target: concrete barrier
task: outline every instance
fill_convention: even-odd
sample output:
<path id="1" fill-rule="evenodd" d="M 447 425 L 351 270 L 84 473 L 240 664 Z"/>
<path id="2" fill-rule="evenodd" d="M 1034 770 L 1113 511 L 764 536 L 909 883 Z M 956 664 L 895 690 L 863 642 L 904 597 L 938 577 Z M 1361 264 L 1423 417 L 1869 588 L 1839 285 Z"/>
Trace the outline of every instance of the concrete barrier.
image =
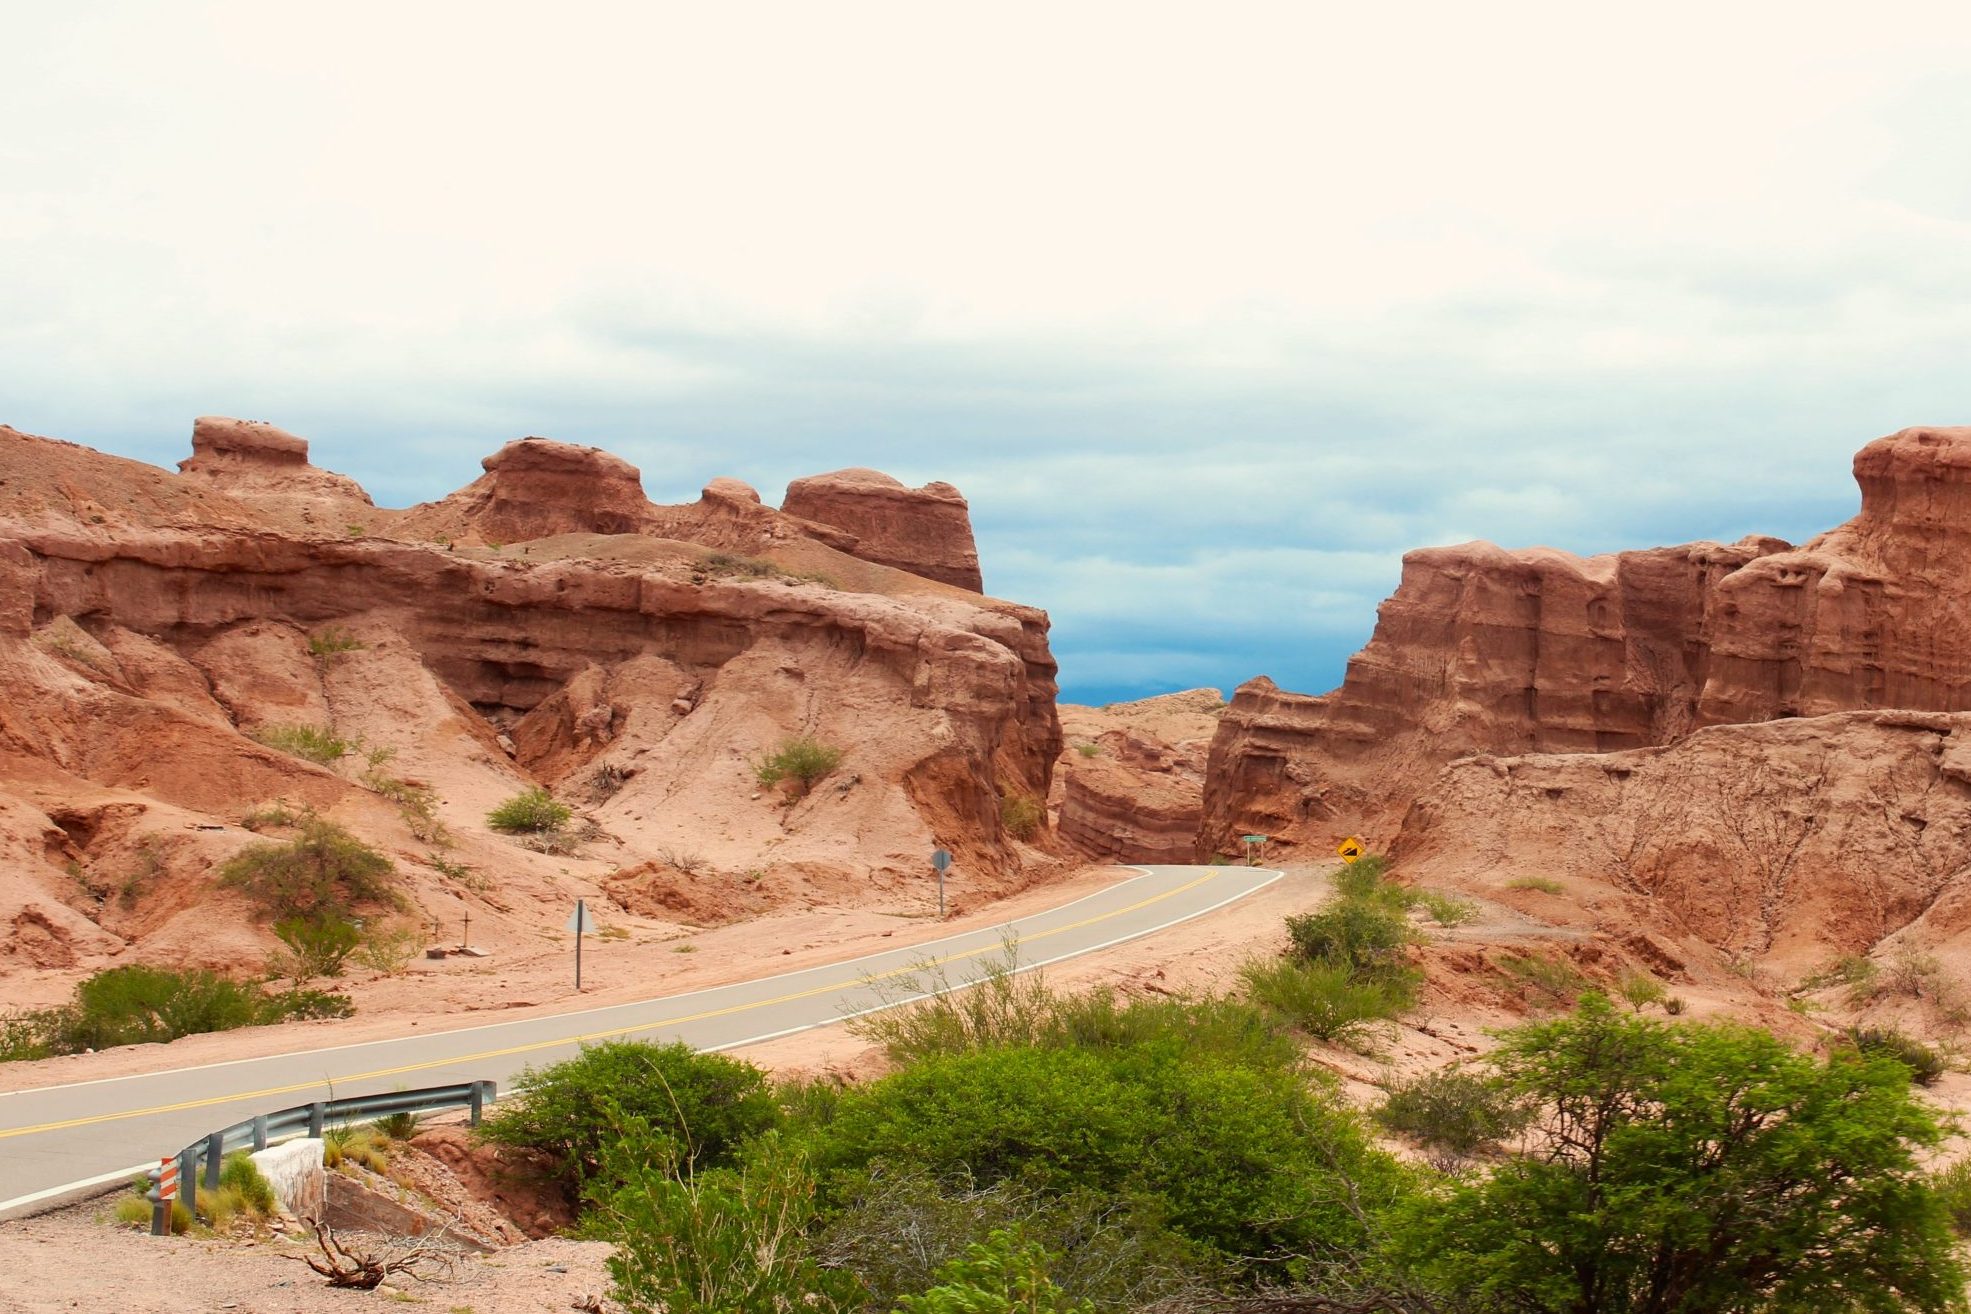
<path id="1" fill-rule="evenodd" d="M 307 1221 L 321 1219 L 325 1209 L 326 1175 L 324 1165 L 324 1141 L 319 1138 L 300 1138 L 266 1149 L 253 1152 L 250 1157 L 270 1184 L 283 1210 L 295 1217 Z"/>

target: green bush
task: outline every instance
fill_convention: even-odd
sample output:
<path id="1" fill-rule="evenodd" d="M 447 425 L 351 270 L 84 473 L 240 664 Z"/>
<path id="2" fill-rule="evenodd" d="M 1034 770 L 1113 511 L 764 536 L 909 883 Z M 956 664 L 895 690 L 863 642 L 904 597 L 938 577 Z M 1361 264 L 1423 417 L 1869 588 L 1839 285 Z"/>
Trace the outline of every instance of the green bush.
<path id="1" fill-rule="evenodd" d="M 1346 898 L 1317 912 L 1288 918 L 1286 923 L 1295 956 L 1304 962 L 1329 962 L 1359 973 L 1385 972 L 1400 967 L 1405 946 L 1412 940 L 1409 928 L 1402 914 L 1381 901 Z"/>
<path id="2" fill-rule="evenodd" d="M 1894 1028 L 1850 1027 L 1846 1033 L 1848 1041 L 1864 1055 L 1893 1059 L 1908 1069 L 1912 1083 L 1926 1087 L 1933 1086 L 1946 1072 L 1945 1060 L 1938 1052 L 1914 1037 Z"/>
<path id="3" fill-rule="evenodd" d="M 750 1064 L 719 1055 L 697 1053 L 684 1044 L 657 1045 L 613 1040 L 584 1048 L 578 1057 L 541 1069 L 528 1068 L 519 1077 L 520 1097 L 500 1104 L 478 1133 L 492 1143 L 539 1152 L 571 1203 L 579 1200 L 601 1172 L 606 1144 L 622 1139 L 632 1120 L 664 1143 L 660 1152 L 693 1170 L 730 1165 L 741 1143 L 777 1124 L 781 1116 L 764 1073 Z M 654 1144 L 641 1147 L 639 1152 L 660 1153 Z"/>
<path id="4" fill-rule="evenodd" d="M 316 764 L 326 766 L 347 755 L 356 747 L 355 742 L 337 737 L 331 728 L 324 726 L 288 725 L 273 725 L 256 730 L 252 737 L 263 745 Z"/>
<path id="5" fill-rule="evenodd" d="M 798 794 L 805 795 L 824 777 L 838 766 L 843 756 L 841 749 L 824 745 L 809 736 L 785 740 L 774 752 L 755 764 L 755 777 L 760 784 L 770 788 L 790 779 L 796 782 Z"/>
<path id="6" fill-rule="evenodd" d="M 1044 829 L 1046 817 L 1046 805 L 1028 793 L 1002 794 L 1000 811 L 1002 828 L 1019 840 L 1032 840 Z"/>
<path id="7" fill-rule="evenodd" d="M 1623 974 L 1618 984 L 1618 994 L 1638 1013 L 1648 1006 L 1662 1004 L 1667 997 L 1667 989 L 1649 973 L 1631 971 Z"/>
<path id="8" fill-rule="evenodd" d="M 1532 891 L 1555 895 L 1563 893 L 1564 887 L 1557 881 L 1547 877 L 1535 876 L 1526 876 L 1511 879 L 1506 884 L 1506 889 L 1518 891 Z"/>
<path id="9" fill-rule="evenodd" d="M 1934 1174 L 1931 1179 L 1932 1186 L 1946 1213 L 1953 1231 L 1961 1238 L 1971 1239 L 1971 1160 L 1962 1160 Z"/>
<path id="10" fill-rule="evenodd" d="M 268 996 L 255 987 L 204 970 L 176 971 L 140 965 L 128 965 L 98 973 L 77 985 L 72 1003 L 44 1013 L 40 1036 L 46 1053 L 63 1054 L 137 1043 L 163 1043 L 183 1036 L 309 1017 L 346 1016 L 353 1010 L 343 997 L 311 991 Z"/>
<path id="11" fill-rule="evenodd" d="M 865 1290 L 864 1308 L 890 1310 L 908 1293 L 921 1292 L 938 1282 L 940 1268 L 964 1255 L 969 1245 L 998 1229 L 1014 1229 L 1051 1252 L 1049 1276 L 1070 1298 L 1090 1300 L 1104 1310 L 1139 1311 L 1178 1294 L 1231 1284 L 1228 1267 L 1166 1226 L 1163 1205 L 1141 1191 L 1120 1196 L 1083 1189 L 1052 1193 L 1012 1179 L 983 1187 L 967 1174 L 939 1178 L 925 1172 L 878 1170 L 857 1181 L 845 1204 L 828 1214 L 816 1240 L 823 1264 L 855 1274 Z"/>
<path id="12" fill-rule="evenodd" d="M 543 834 L 560 831 L 572 817 L 572 809 L 557 801 L 543 788 L 536 786 L 510 798 L 487 814 L 489 827 L 504 833 L 523 834 Z"/>
<path id="13" fill-rule="evenodd" d="M 246 1151 L 239 1150 L 225 1156 L 221 1168 L 220 1185 L 237 1191 L 247 1207 L 260 1217 L 270 1217 L 278 1211 L 278 1204 L 273 1189 Z"/>
<path id="14" fill-rule="evenodd" d="M 1418 891 L 1414 897 L 1415 904 L 1422 906 L 1436 924 L 1447 927 L 1465 925 L 1476 919 L 1479 914 L 1478 906 L 1470 900 L 1457 896 L 1431 891 Z"/>
<path id="15" fill-rule="evenodd" d="M 1588 980 L 1569 960 L 1555 956 L 1529 953 L 1503 959 L 1497 967 L 1518 989 L 1527 1003 L 1570 1007 L 1588 987 Z"/>
<path id="16" fill-rule="evenodd" d="M 816 1184 L 800 1151 L 769 1131 L 735 1165 L 684 1174 L 670 1157 L 649 1152 L 650 1144 L 665 1142 L 667 1133 L 632 1116 L 623 1124 L 623 1136 L 611 1143 L 594 1188 L 589 1230 L 615 1246 L 607 1261 L 617 1302 L 626 1309 L 681 1314 L 787 1314 L 791 1311 L 840 1314 L 859 1308 L 859 1285 L 852 1274 L 818 1264 L 810 1234 L 816 1215 Z"/>
<path id="17" fill-rule="evenodd" d="M 310 814 L 300 822 L 298 835 L 288 842 L 262 842 L 249 845 L 220 867 L 221 885 L 243 890 L 276 919 L 303 917 L 324 920 L 345 915 L 351 907 L 397 901 L 387 879 L 395 873 L 389 860 L 335 824 Z"/>
<path id="18" fill-rule="evenodd" d="M 1366 975 L 1337 962 L 1278 959 L 1249 962 L 1240 970 L 1249 998 L 1319 1040 L 1353 1045 L 1363 1043 L 1381 1023 L 1392 1020 L 1414 1005 L 1417 977 L 1413 970 L 1387 968 Z"/>
<path id="19" fill-rule="evenodd" d="M 1480 1310 L 1701 1311 L 1961 1310 L 1965 1275 L 1955 1255 L 1944 1203 L 1915 1164 L 1944 1134 L 1935 1114 L 1912 1096 L 1905 1065 L 1843 1049 L 1820 1064 L 1766 1033 L 1743 1027 L 1665 1023 L 1617 1012 L 1603 996 L 1590 994 L 1574 1015 L 1509 1031 L 1490 1062 L 1507 1089 L 1540 1107 L 1530 1153 L 1406 1208 L 1393 1221 L 1392 1259 L 1412 1275 Z"/>
<path id="20" fill-rule="evenodd" d="M 1257 1071 L 1214 1056 L 1075 1049 L 1014 1048 L 926 1060 L 871 1085 L 843 1091 L 830 1121 L 812 1131 L 825 1197 L 839 1206 L 873 1170 L 921 1172 L 938 1179 L 968 1175 L 983 1187 L 1009 1180 L 1054 1195 L 1081 1189 L 1118 1198 L 1137 1194 L 1157 1202 L 1176 1232 L 1223 1255 L 1249 1261 L 1360 1246 L 1365 1238 L 1363 1210 L 1387 1202 L 1401 1177 L 1385 1157 L 1372 1150 L 1349 1114 L 1325 1096 L 1317 1097 L 1299 1074 Z"/>
<path id="21" fill-rule="evenodd" d="M 1499 1078 L 1453 1069 L 1426 1074 L 1391 1088 L 1374 1116 L 1383 1127 L 1420 1145 L 1467 1157 L 1492 1147 L 1526 1127 L 1533 1115 L 1525 1100 L 1507 1088 Z"/>
<path id="22" fill-rule="evenodd" d="M 1049 1268 L 1061 1259 L 1013 1229 L 994 1229 L 985 1240 L 969 1246 L 964 1255 L 948 1262 L 937 1274 L 937 1284 L 921 1295 L 901 1297 L 896 1306 L 897 1314 L 1095 1314 L 1095 1304 L 1085 1299 L 1071 1300 L 1049 1276 Z"/>

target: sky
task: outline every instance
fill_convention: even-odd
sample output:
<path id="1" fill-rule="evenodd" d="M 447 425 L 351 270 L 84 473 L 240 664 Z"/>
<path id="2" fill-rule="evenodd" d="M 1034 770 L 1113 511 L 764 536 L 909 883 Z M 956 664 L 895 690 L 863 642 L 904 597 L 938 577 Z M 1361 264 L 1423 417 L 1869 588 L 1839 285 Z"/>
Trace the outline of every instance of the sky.
<path id="1" fill-rule="evenodd" d="M 386 506 L 435 499 L 476 477 L 480 458 L 527 433 L 602 446 L 637 464 L 655 501 L 688 501 L 714 475 L 742 477 L 775 502 L 792 477 L 855 465 L 957 484 L 970 500 L 988 591 L 1049 610 L 1065 699 L 1097 703 L 1263 675 L 1309 693 L 1335 686 L 1412 548 L 1475 539 L 1588 553 L 1761 532 L 1800 541 L 1855 512 L 1849 458 L 1866 440 L 1908 425 L 1971 422 L 1971 12 L 1958 5 L 1121 3 L 451 4 L 94 3 L 0 4 L 0 45 L 10 52 L 0 133 L 0 422 L 167 466 L 186 455 L 195 414 L 264 418 L 309 438 L 315 463 L 354 476 Z"/>

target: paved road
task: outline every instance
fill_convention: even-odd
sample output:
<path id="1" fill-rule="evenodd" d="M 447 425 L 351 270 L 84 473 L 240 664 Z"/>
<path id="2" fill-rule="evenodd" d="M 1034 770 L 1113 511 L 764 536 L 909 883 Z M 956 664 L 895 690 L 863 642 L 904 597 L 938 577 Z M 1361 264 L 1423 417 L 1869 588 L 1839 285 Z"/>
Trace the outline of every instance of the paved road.
<path id="1" fill-rule="evenodd" d="M 29 1210 L 36 1203 L 84 1185 L 117 1180 L 217 1129 L 268 1112 L 329 1098 L 493 1078 L 505 1089 L 520 1068 L 566 1059 L 583 1043 L 621 1037 L 681 1040 L 705 1050 L 728 1049 L 836 1022 L 920 995 L 897 994 L 914 965 L 936 963 L 950 982 L 964 984 L 998 953 L 1008 933 L 1018 938 L 1021 968 L 1039 967 L 1154 932 L 1226 905 L 1279 879 L 1272 870 L 1225 867 L 1152 867 L 1135 877 L 1058 908 L 1010 923 L 840 963 L 655 1000 L 355 1045 L 0 1094 L 0 1219 Z"/>

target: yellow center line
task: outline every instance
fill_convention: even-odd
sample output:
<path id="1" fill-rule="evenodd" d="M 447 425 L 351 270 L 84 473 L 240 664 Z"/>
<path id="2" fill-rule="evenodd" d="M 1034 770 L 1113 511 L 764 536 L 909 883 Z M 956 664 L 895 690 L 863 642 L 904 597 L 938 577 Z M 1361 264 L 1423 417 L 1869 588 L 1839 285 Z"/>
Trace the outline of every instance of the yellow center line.
<path id="1" fill-rule="evenodd" d="M 632 1033 L 723 1017 L 797 1001 L 975 958 L 1001 948 L 996 943 L 919 961 L 887 971 L 752 1002 L 580 1034 L 332 1078 L 326 1081 L 359 1082 L 431 1069 L 479 1062 L 538 1050 L 619 1037 Z M 17 1128 L 0 1129 L 0 1140 L 84 1126 L 307 1091 L 325 1084 L 312 1080 L 254 1091 L 226 1094 L 141 1109 L 113 1112 Z M 1212 872 L 1180 886 L 1124 907 L 1018 939 L 1020 945 L 1042 940 L 1119 917 L 1186 892 L 1213 878 Z"/>

